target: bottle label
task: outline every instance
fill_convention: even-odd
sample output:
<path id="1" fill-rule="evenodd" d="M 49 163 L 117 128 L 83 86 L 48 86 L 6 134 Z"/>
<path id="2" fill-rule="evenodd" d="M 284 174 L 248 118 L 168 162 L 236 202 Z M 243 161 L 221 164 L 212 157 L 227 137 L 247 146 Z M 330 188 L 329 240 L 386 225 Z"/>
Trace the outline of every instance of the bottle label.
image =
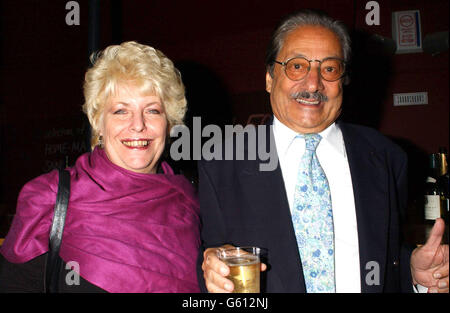
<path id="1" fill-rule="evenodd" d="M 438 195 L 426 195 L 425 198 L 425 219 L 428 220 L 434 220 L 440 217 L 440 196 Z"/>

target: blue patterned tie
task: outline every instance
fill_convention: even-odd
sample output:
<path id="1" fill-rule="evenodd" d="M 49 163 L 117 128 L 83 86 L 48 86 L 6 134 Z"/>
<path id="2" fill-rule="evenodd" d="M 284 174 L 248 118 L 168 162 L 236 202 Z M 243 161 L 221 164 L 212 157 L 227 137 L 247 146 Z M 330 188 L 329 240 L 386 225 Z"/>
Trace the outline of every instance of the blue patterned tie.
<path id="1" fill-rule="evenodd" d="M 294 203 L 292 215 L 293 224 L 301 258 L 307 291 L 309 293 L 322 292 L 335 292 L 334 259 L 334 241 L 333 220 L 330 191 L 328 181 L 316 155 L 316 149 L 322 137 L 317 134 L 297 135 L 297 137 L 305 138 L 306 144 L 306 149 L 300 164 L 294 198 Z"/>

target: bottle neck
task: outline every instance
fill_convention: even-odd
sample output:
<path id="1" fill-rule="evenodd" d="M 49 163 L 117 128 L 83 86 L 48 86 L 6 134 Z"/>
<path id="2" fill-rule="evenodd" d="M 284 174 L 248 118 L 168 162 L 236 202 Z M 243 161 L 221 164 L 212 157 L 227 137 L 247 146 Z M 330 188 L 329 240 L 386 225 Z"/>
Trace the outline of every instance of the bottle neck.
<path id="1" fill-rule="evenodd" d="M 440 155 L 436 153 L 429 155 L 428 178 L 429 177 L 433 177 L 431 178 L 437 179 L 440 175 L 440 165 L 439 158 L 440 160 Z"/>
<path id="2" fill-rule="evenodd" d="M 448 171 L 447 160 L 446 154 L 442 153 L 440 153 L 440 170 L 439 172 L 440 176 L 446 175 Z"/>

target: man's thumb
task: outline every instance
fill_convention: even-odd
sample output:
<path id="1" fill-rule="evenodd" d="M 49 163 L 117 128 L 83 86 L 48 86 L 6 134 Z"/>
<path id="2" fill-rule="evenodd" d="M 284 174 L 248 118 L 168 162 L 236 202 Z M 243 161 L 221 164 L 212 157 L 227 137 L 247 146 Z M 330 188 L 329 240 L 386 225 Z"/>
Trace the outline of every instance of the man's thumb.
<path id="1" fill-rule="evenodd" d="M 443 235 L 444 235 L 445 228 L 445 224 L 442 218 L 435 219 L 435 223 L 425 244 L 424 247 L 433 250 L 438 248 L 441 243 Z"/>

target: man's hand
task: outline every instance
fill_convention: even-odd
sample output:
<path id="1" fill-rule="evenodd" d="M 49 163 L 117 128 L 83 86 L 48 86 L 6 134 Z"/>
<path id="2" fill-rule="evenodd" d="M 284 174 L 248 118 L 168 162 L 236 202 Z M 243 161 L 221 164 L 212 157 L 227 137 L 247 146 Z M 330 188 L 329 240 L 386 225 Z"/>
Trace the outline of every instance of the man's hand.
<path id="1" fill-rule="evenodd" d="M 203 255 L 204 259 L 202 265 L 202 269 L 204 273 L 204 278 L 206 287 L 209 292 L 216 293 L 229 293 L 233 291 L 234 287 L 233 283 L 228 279 L 226 277 L 229 273 L 230 270 L 228 266 L 218 258 L 217 253 L 218 249 L 229 249 L 234 247 L 230 245 L 225 245 L 217 248 L 209 248 L 205 250 Z M 261 271 L 265 271 L 267 267 L 265 264 L 261 263 Z"/>
<path id="2" fill-rule="evenodd" d="M 426 244 L 414 250 L 411 256 L 411 270 L 413 282 L 415 284 L 419 284 L 428 288 L 428 292 L 439 293 L 449 293 L 449 245 L 441 245 L 442 238 L 445 230 L 445 225 L 443 220 L 440 218 L 436 220 Z"/>

